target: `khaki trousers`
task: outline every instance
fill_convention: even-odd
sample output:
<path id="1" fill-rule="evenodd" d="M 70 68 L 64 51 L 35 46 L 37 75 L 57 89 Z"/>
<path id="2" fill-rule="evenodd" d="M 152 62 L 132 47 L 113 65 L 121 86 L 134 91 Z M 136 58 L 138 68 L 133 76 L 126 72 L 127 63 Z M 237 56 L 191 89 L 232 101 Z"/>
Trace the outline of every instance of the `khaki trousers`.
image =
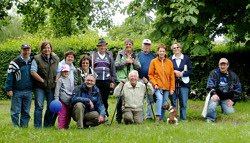
<path id="1" fill-rule="evenodd" d="M 125 124 L 133 123 L 133 121 L 134 119 L 134 123 L 139 123 L 139 124 L 143 123 L 143 112 L 141 111 L 133 111 L 130 109 L 124 109 L 123 112 L 124 116 L 124 120 Z"/>

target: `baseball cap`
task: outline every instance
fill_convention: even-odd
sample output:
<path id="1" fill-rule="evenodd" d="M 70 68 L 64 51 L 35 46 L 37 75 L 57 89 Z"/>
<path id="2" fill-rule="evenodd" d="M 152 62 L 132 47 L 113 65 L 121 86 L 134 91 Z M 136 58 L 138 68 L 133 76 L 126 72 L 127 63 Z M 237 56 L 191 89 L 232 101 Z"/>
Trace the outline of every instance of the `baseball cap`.
<path id="1" fill-rule="evenodd" d="M 27 48 L 31 48 L 29 44 L 23 44 L 21 47 L 21 49 Z"/>
<path id="2" fill-rule="evenodd" d="M 226 58 L 222 58 L 219 60 L 219 64 L 224 63 L 226 63 L 227 65 L 228 61 Z"/>
<path id="3" fill-rule="evenodd" d="M 65 64 L 67 65 L 63 65 L 62 67 L 62 71 L 70 71 L 70 69 L 69 65 Z"/>
<path id="4" fill-rule="evenodd" d="M 147 39 L 144 39 L 143 42 L 143 44 L 151 44 L 151 40 Z"/>

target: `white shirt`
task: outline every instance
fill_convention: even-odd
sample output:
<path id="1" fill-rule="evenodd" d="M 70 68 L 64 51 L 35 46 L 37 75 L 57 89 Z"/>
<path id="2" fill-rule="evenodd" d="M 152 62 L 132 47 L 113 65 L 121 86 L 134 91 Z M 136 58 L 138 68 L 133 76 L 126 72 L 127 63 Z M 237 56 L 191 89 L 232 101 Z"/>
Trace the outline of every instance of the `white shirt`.
<path id="1" fill-rule="evenodd" d="M 175 55 L 175 53 L 172 58 L 172 60 L 175 59 L 178 69 L 179 67 L 182 59 L 183 60 L 184 59 L 184 55 L 182 53 L 181 56 L 177 59 Z"/>

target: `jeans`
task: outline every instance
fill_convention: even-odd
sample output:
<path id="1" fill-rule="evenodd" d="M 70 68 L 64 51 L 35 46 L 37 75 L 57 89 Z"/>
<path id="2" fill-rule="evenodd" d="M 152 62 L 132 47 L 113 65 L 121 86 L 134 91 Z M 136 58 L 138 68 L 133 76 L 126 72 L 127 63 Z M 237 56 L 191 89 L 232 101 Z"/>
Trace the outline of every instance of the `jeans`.
<path id="1" fill-rule="evenodd" d="M 216 102 L 214 102 L 214 99 L 213 101 L 211 96 L 208 106 L 206 119 L 210 119 L 209 120 L 214 122 L 216 118 L 217 110 L 217 106 L 220 105 L 221 105 L 222 113 L 227 114 L 235 113 L 234 107 L 232 106 L 228 107 L 230 106 L 227 106 L 228 101 L 226 100 L 219 100 Z"/>
<path id="2" fill-rule="evenodd" d="M 27 127 L 30 119 L 30 110 L 32 99 L 32 91 L 30 90 L 14 90 L 13 92 L 13 96 L 11 98 L 11 110 L 10 108 L 11 117 L 13 124 L 16 128 L 16 126 Z M 20 120 L 20 126 L 19 123 L 19 115 L 21 111 Z"/>
<path id="3" fill-rule="evenodd" d="M 180 91 L 178 96 L 179 100 L 180 110 L 180 120 L 186 120 L 187 103 L 188 99 L 189 89 L 188 87 L 180 87 L 179 90 L 180 88 L 179 92 Z M 175 107 L 176 109 L 176 90 L 173 95 L 170 96 L 171 102 L 171 106 Z"/>
<path id="4" fill-rule="evenodd" d="M 49 91 L 51 92 L 47 92 L 44 90 L 39 88 L 35 88 L 34 90 L 35 98 L 35 102 L 34 119 L 34 127 L 37 128 L 41 128 L 42 126 L 42 117 L 44 105 L 44 100 L 46 97 L 47 104 L 47 108 L 44 117 L 44 121 L 43 125 L 44 127 L 48 127 L 53 125 L 53 119 L 56 113 L 54 113 L 50 110 L 49 106 L 51 102 L 54 98 L 54 90 Z"/>
<path id="5" fill-rule="evenodd" d="M 165 90 L 159 89 L 157 90 L 155 90 L 156 100 L 155 114 L 160 116 L 159 119 L 164 120 L 165 118 L 165 114 L 166 110 L 161 108 L 167 104 L 167 102 L 169 94 L 169 90 Z"/>

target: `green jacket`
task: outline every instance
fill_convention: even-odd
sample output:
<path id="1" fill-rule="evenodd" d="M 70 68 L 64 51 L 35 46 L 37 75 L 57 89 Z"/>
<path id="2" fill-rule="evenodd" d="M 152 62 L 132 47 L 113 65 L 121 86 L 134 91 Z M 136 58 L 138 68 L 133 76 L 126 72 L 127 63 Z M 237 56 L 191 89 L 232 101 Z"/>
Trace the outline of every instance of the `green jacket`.
<path id="1" fill-rule="evenodd" d="M 127 64 L 126 61 L 125 53 L 125 49 L 124 49 L 120 51 L 119 51 L 115 61 L 115 63 L 117 78 L 118 82 L 119 82 L 126 77 L 127 81 L 128 81 L 128 76 L 129 72 L 133 70 L 137 70 L 138 71 L 141 67 L 141 65 L 138 58 L 135 53 L 132 52 L 131 55 L 132 60 L 133 58 L 134 63 L 132 64 Z"/>

